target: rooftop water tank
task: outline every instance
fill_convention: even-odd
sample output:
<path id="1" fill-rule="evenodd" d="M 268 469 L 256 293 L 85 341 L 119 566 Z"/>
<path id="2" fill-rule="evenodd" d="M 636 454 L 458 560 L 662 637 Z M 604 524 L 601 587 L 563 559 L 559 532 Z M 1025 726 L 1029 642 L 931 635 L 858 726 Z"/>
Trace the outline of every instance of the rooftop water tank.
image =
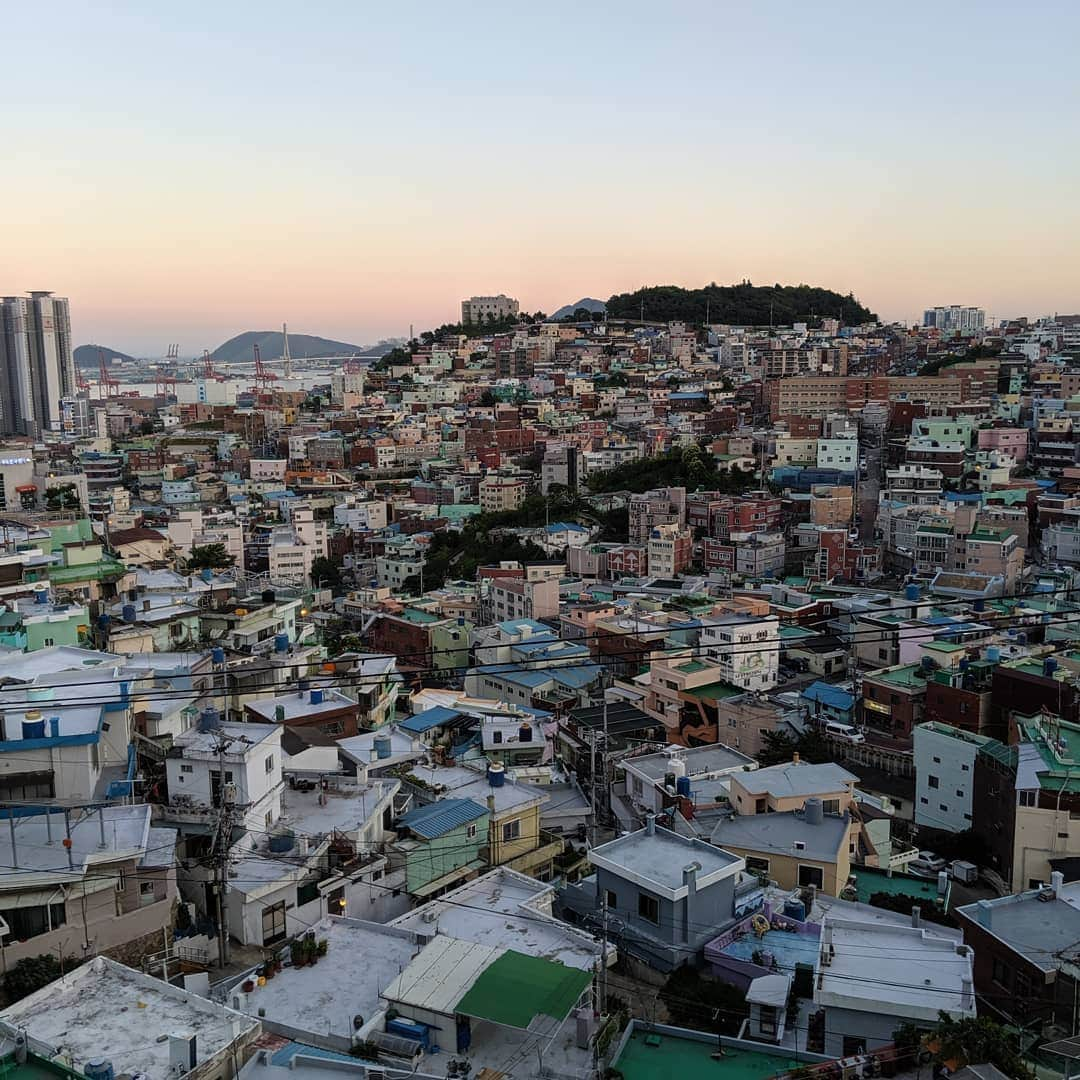
<path id="1" fill-rule="evenodd" d="M 783 913 L 786 917 L 800 921 L 805 921 L 806 917 L 806 909 L 805 905 L 801 899 L 790 898 L 785 901 L 783 909 Z"/>
<path id="2" fill-rule="evenodd" d="M 318 705 L 323 703 L 323 691 L 321 688 L 311 689 L 310 699 L 311 705 Z"/>
<path id="3" fill-rule="evenodd" d="M 1044 675 L 1051 678 L 1055 673 L 1058 667 L 1058 662 L 1056 658 L 1051 656 L 1049 656 L 1044 659 L 1043 668 Z"/>
<path id="4" fill-rule="evenodd" d="M 676 777 L 676 780 L 687 775 L 687 766 L 683 759 L 676 757 L 670 757 L 668 765 L 668 771 Z"/>
<path id="5" fill-rule="evenodd" d="M 526 743 L 532 741 L 533 734 L 531 725 L 526 722 L 521 725 L 518 732 L 519 742 Z"/>
<path id="6" fill-rule="evenodd" d="M 905 599 L 909 601 L 918 601 L 920 593 L 919 586 L 912 582 L 905 587 Z"/>
<path id="7" fill-rule="evenodd" d="M 986 650 L 986 660 L 992 663 L 996 663 L 1000 661 L 1000 650 L 998 646 L 989 646 Z"/>
<path id="8" fill-rule="evenodd" d="M 219 665 L 225 663 L 225 652 L 223 648 L 219 647 L 214 647 L 211 651 L 211 657 L 213 665 Z"/>
<path id="9" fill-rule="evenodd" d="M 37 739 L 44 738 L 46 731 L 46 722 L 40 711 L 32 710 L 25 713 L 25 716 L 22 722 L 22 735 L 23 739 Z"/>
<path id="10" fill-rule="evenodd" d="M 501 788 L 505 782 L 505 768 L 500 762 L 494 762 L 489 765 L 487 772 L 489 784 L 492 788 Z"/>
<path id="11" fill-rule="evenodd" d="M 208 706 L 200 713 L 198 725 L 199 731 L 208 732 L 216 731 L 220 725 L 220 715 L 217 709 L 212 706 Z"/>
<path id="12" fill-rule="evenodd" d="M 392 756 L 392 741 L 389 733 L 378 733 L 374 739 L 374 747 L 377 759 L 384 760 Z"/>
<path id="13" fill-rule="evenodd" d="M 49 599 L 49 592 L 47 586 L 41 585 L 43 586 L 36 586 L 34 590 L 34 603 L 40 605 L 44 605 L 48 603 Z"/>
<path id="14" fill-rule="evenodd" d="M 280 633 L 275 635 L 274 642 L 275 653 L 284 653 L 288 651 L 289 645 L 289 638 L 287 633 Z"/>
<path id="15" fill-rule="evenodd" d="M 284 853 L 292 850 L 295 845 L 295 834 L 291 831 L 287 831 L 270 836 L 268 843 L 269 850 L 273 853 Z"/>
<path id="16" fill-rule="evenodd" d="M 97 623 L 100 629 L 106 630 L 110 623 L 111 619 L 109 613 L 101 613 L 97 619 Z"/>
<path id="17" fill-rule="evenodd" d="M 279 723 L 284 723 L 286 716 L 286 711 L 284 706 L 280 704 L 275 706 L 275 720 Z"/>
<path id="18" fill-rule="evenodd" d="M 975 599 L 973 607 L 975 612 L 980 613 L 985 611 L 985 600 L 981 598 Z"/>
<path id="19" fill-rule="evenodd" d="M 807 824 L 816 825 L 822 824 L 824 815 L 823 806 L 821 799 L 815 797 L 811 797 L 806 800 L 804 807 L 805 820 Z"/>
<path id="20" fill-rule="evenodd" d="M 214 576 L 212 568 L 207 567 L 202 569 L 200 575 L 203 582 L 208 583 L 212 581 Z"/>
<path id="21" fill-rule="evenodd" d="M 684 775 L 678 777 L 676 781 L 676 788 L 677 794 L 686 798 L 691 798 L 691 782 L 688 776 Z"/>
<path id="22" fill-rule="evenodd" d="M 83 1073 L 87 1080 L 114 1080 L 114 1071 L 112 1063 L 108 1059 L 102 1058 L 94 1058 L 87 1061 L 83 1069 Z"/>
<path id="23" fill-rule="evenodd" d="M 132 624 L 136 621 L 136 616 L 137 614 L 135 605 L 131 603 L 125 603 L 122 608 L 122 618 L 125 623 Z"/>

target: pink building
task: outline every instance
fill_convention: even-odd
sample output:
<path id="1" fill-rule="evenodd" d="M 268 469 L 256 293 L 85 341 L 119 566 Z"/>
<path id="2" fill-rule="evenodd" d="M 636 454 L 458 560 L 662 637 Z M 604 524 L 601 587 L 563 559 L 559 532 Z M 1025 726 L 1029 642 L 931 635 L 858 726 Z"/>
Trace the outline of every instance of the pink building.
<path id="1" fill-rule="evenodd" d="M 1028 452 L 1029 433 L 1026 428 L 996 427 L 979 429 L 978 433 L 978 449 L 983 450 L 998 449 L 1012 457 L 1018 462 L 1025 462 Z"/>

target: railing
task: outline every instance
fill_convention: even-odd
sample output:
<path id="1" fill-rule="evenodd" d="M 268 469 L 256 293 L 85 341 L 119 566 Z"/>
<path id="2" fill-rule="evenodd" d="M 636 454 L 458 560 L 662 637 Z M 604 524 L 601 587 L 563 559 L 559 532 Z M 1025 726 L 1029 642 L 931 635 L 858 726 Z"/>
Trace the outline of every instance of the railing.
<path id="1" fill-rule="evenodd" d="M 919 852 L 917 848 L 912 847 L 890 855 L 888 859 L 888 867 L 894 868 L 906 865 L 918 856 Z"/>

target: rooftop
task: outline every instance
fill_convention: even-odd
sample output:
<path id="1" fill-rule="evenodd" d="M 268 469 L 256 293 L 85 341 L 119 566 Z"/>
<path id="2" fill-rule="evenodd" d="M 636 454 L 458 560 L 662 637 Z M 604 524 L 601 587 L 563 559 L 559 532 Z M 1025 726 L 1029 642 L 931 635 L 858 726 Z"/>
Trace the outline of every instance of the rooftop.
<path id="1" fill-rule="evenodd" d="M 351 918 L 326 917 L 312 928 L 317 939 L 328 941 L 328 952 L 317 967 L 286 968 L 249 994 L 242 1011 L 265 1016 L 269 1021 L 284 1024 L 300 1032 L 352 1039 L 355 1015 L 369 1019 L 378 1011 L 381 992 L 412 960 L 420 950 L 416 935 L 410 932 Z"/>
<path id="2" fill-rule="evenodd" d="M 745 868 L 744 860 L 715 845 L 684 837 L 670 830 L 657 826 L 643 828 L 589 850 L 589 860 L 593 865 L 640 884 L 671 899 L 681 899 L 687 891 L 683 871 L 692 863 L 700 864 L 697 873 L 697 886 L 699 890 L 723 878 L 735 875 Z"/>
<path id="3" fill-rule="evenodd" d="M 717 1044 L 716 1036 L 691 1033 L 677 1035 L 667 1032 L 650 1034 L 645 1027 L 635 1027 L 614 1064 L 625 1080 L 655 1080 L 678 1077 L 682 1080 L 765 1080 L 806 1063 L 763 1049 L 759 1051 L 743 1045 L 726 1044 L 723 1059 L 713 1059 Z"/>
<path id="4" fill-rule="evenodd" d="M 254 1030 L 258 1021 L 99 956 L 47 986 L 10 1006 L 0 1016 L 3 1021 L 24 1028 L 31 1038 L 70 1055 L 78 1069 L 84 1070 L 88 1061 L 106 1055 L 118 1073 L 143 1074 L 150 1080 L 167 1080 L 171 1078 L 169 1033 L 195 1034 L 199 1061 L 204 1062 L 225 1051 L 237 1038 Z"/>
<path id="5" fill-rule="evenodd" d="M 676 754 L 661 752 L 627 758 L 621 763 L 626 767 L 654 781 L 661 780 L 672 771 L 672 760 L 679 760 L 685 765 L 688 777 L 697 777 L 743 769 L 753 769 L 755 764 L 753 759 L 735 750 L 721 744 L 712 744 L 704 746 L 682 749 Z"/>
<path id="6" fill-rule="evenodd" d="M 803 813 L 797 811 L 735 816 L 719 822 L 712 833 L 712 843 L 749 851 L 791 856 L 823 863 L 836 863 L 840 849 L 846 849 L 850 823 L 850 816 L 824 815 L 821 823 L 815 824 L 808 821 Z"/>
<path id="7" fill-rule="evenodd" d="M 737 777 L 737 783 L 752 795 L 769 794 L 783 798 L 824 794 L 841 791 L 858 781 L 858 777 L 839 765 L 832 763 L 814 764 L 800 761 L 785 763 L 759 769 L 754 772 Z"/>

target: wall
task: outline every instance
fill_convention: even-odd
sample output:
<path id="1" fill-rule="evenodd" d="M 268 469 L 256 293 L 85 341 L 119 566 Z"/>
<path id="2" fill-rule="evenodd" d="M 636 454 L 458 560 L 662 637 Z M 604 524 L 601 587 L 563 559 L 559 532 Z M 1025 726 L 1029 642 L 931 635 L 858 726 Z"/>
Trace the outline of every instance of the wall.
<path id="1" fill-rule="evenodd" d="M 962 832 L 972 827 L 973 807 L 974 766 L 977 749 L 976 745 L 920 725 L 913 730 L 913 746 L 916 775 L 915 808 L 915 825 L 952 832 Z M 932 778 L 936 779 L 936 786 L 932 786 Z"/>
<path id="2" fill-rule="evenodd" d="M 419 846 L 408 852 L 406 859 L 406 889 L 411 894 L 432 882 L 479 858 L 481 847 L 486 843 L 489 815 L 485 813 L 473 822 L 458 827 L 442 836 L 419 842 Z M 470 827 L 474 827 L 474 836 L 469 836 Z"/>

